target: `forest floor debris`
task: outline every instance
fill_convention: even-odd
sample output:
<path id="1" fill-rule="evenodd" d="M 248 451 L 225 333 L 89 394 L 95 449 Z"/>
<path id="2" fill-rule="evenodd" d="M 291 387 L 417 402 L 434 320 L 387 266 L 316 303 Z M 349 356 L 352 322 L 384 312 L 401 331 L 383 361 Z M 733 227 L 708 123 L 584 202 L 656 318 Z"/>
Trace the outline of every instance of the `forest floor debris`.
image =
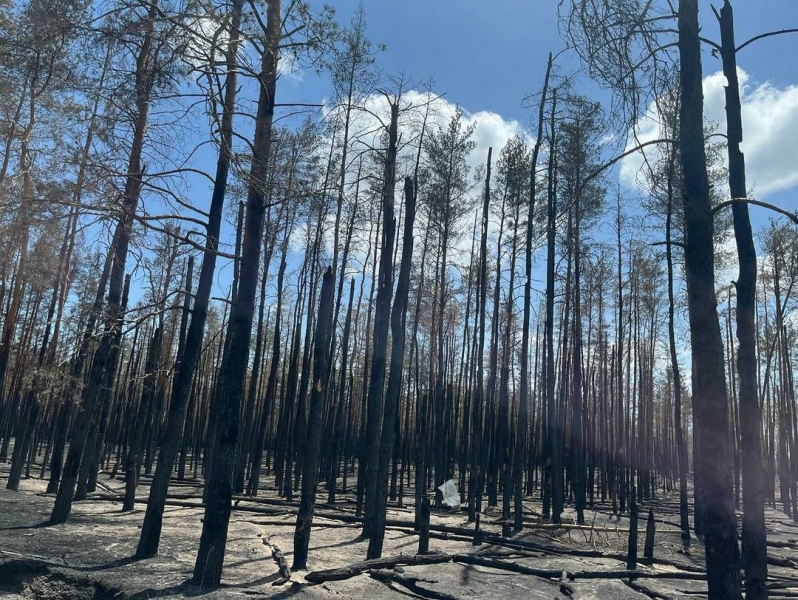
<path id="1" fill-rule="evenodd" d="M 535 523 L 510 539 L 500 537 L 501 523 L 492 507 L 483 511 L 484 544 L 472 547 L 473 523 L 468 523 L 466 513 L 432 509 L 430 555 L 415 556 L 418 538 L 412 529 L 412 506 L 390 506 L 383 560 L 364 561 L 368 542 L 361 537 L 348 495 L 340 495 L 340 506 L 325 506 L 320 499 L 313 526 L 308 571 L 291 573 L 288 568 L 292 554 L 296 504 L 276 498 L 268 477 L 258 498 L 237 498 L 231 521 L 222 586 L 214 590 L 188 586 L 201 530 L 201 487 L 186 485 L 176 488 L 167 506 L 160 552 L 154 559 L 133 561 L 145 505 L 137 503 L 134 511 L 122 513 L 120 492 L 125 482 L 101 475 L 102 486 L 85 501 L 74 503 L 71 519 L 64 525 L 46 526 L 54 499 L 43 494 L 46 480 L 24 479 L 19 492 L 0 491 L 0 598 L 160 598 L 197 596 L 213 598 L 289 597 L 318 598 L 482 598 L 579 598 L 583 599 L 700 597 L 706 593 L 701 544 L 695 540 L 688 554 L 684 552 L 677 527 L 658 527 L 654 561 L 631 573 L 625 569 L 628 518 L 612 516 L 610 506 L 597 507 L 588 520 L 595 527 L 534 527 Z M 779 512 L 768 509 L 771 594 L 786 597 L 798 592 L 798 571 L 795 567 L 794 526 Z M 679 509 L 675 498 L 663 493 L 652 505 L 658 518 L 672 524 Z M 525 505 L 532 515 L 541 509 L 537 502 L 530 499 Z M 139 498 L 146 499 L 148 477 L 142 477 Z M 0 465 L 0 487 L 8 468 Z M 573 516 L 567 511 L 563 523 L 573 524 Z"/>

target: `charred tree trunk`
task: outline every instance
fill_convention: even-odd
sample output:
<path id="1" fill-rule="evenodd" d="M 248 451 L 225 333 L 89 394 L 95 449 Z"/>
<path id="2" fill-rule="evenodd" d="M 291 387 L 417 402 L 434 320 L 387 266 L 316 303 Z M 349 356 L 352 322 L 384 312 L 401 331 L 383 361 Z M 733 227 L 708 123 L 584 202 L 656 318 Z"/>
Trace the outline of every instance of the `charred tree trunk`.
<path id="1" fill-rule="evenodd" d="M 529 412 L 529 344 L 532 303 L 531 297 L 533 238 L 533 225 L 535 217 L 535 200 L 537 188 L 537 165 L 543 133 L 545 104 L 553 59 L 550 52 L 547 64 L 538 112 L 538 124 L 536 142 L 533 149 L 530 172 L 530 188 L 525 245 L 525 266 L 524 295 L 520 376 L 518 437 L 514 457 L 513 475 L 514 483 L 514 529 L 519 532 L 523 526 L 523 468 L 528 444 Z"/>
<path id="2" fill-rule="evenodd" d="M 404 182 L 405 216 L 401 264 L 394 303 L 391 314 L 391 331 L 392 341 L 390 370 L 384 410 L 382 438 L 379 453 L 379 462 L 377 476 L 376 512 L 374 527 L 369 545 L 367 558 L 377 558 L 381 557 L 385 531 L 386 512 L 387 480 L 389 463 L 394 445 L 396 421 L 402 384 L 402 374 L 404 363 L 405 341 L 405 330 L 413 247 L 413 230 L 415 218 L 415 193 L 412 180 L 408 176 Z"/>
<path id="3" fill-rule="evenodd" d="M 347 471 L 345 462 L 347 447 L 346 441 L 348 436 L 344 434 L 344 427 L 351 427 L 351 422 L 344 424 L 347 386 L 346 381 L 348 377 L 348 366 L 350 347 L 350 337 L 355 284 L 353 277 L 350 284 L 349 298 L 343 331 L 341 352 L 342 356 L 339 378 L 338 400 L 336 424 L 333 435 L 334 437 L 332 446 L 330 466 L 327 483 L 328 491 L 328 504 L 335 504 L 339 457 L 343 450 L 344 456 L 344 471 Z M 349 389 L 351 395 L 352 388 L 350 384 Z"/>
<path id="4" fill-rule="evenodd" d="M 264 403 L 256 436 L 256 441 L 253 450 L 250 477 L 246 494 L 253 496 L 257 494 L 260 478 L 264 445 L 267 434 L 267 423 L 275 405 L 281 350 L 281 341 L 282 297 L 284 284 L 284 280 L 287 263 L 286 259 L 289 232 L 286 232 L 286 236 L 283 242 L 281 261 L 278 272 L 277 289 L 277 301 L 272 356 Z"/>
<path id="5" fill-rule="evenodd" d="M 556 169 L 554 153 L 549 156 L 548 181 L 546 305 L 545 330 L 546 362 L 545 379 L 546 383 L 545 394 L 546 415 L 545 486 L 543 512 L 545 518 L 551 517 L 554 523 L 559 523 L 563 507 L 563 480 L 560 447 L 561 443 L 555 394 L 554 316 L 556 217 L 556 207 L 555 176 Z M 550 146 L 555 147 L 555 133 L 554 120 L 556 112 L 557 89 L 553 93 L 553 102 L 551 113 Z"/>
<path id="6" fill-rule="evenodd" d="M 482 224 L 480 250 L 480 267 L 477 297 L 476 313 L 478 321 L 474 332 L 477 337 L 476 360 L 476 381 L 472 403 L 471 426 L 470 465 L 471 471 L 469 481 L 469 521 L 473 521 L 481 510 L 481 476 L 483 399 L 484 393 L 484 357 L 486 302 L 487 298 L 487 248 L 489 205 L 490 199 L 488 180 L 486 176 L 486 186 L 483 202 Z M 487 165 L 491 165 L 492 148 L 488 149 Z"/>
<path id="7" fill-rule="evenodd" d="M 745 570 L 745 586 L 746 598 L 766 598 L 767 554 L 764 509 L 765 488 L 761 441 L 762 416 L 757 387 L 756 328 L 755 324 L 757 259 L 747 203 L 737 202 L 732 205 L 734 227 L 738 257 L 739 273 L 736 284 L 737 296 L 736 319 L 739 348 L 737 360 L 739 383 L 739 419 L 741 430 L 741 452 L 743 483 L 742 565 Z M 727 139 L 729 188 L 732 199 L 745 197 L 747 193 L 744 155 L 740 147 L 743 137 L 740 95 L 737 73 L 733 10 L 731 4 L 726 0 L 718 16 L 720 22 L 723 68 L 728 84 L 725 89 L 727 121 Z"/>
<path id="8" fill-rule="evenodd" d="M 294 535 L 294 561 L 292 567 L 293 571 L 306 569 L 308 552 L 315 502 L 318 477 L 318 467 L 321 444 L 323 403 L 326 392 L 326 382 L 329 375 L 328 354 L 330 347 L 331 322 L 333 307 L 334 277 L 329 267 L 323 276 L 314 343 L 313 385 L 311 392 L 307 437 L 304 450 L 306 454 L 303 465 L 301 498 Z"/>
<path id="9" fill-rule="evenodd" d="M 242 357 L 248 356 L 256 296 L 265 209 L 265 198 L 262 186 L 266 180 L 267 164 L 271 146 L 282 14 L 280 0 L 270 0 L 267 11 L 267 27 L 262 58 L 262 70 L 247 202 L 245 223 L 239 274 L 239 285 L 235 302 L 232 306 L 228 326 L 228 349 L 224 355 L 214 399 L 219 408 L 212 468 L 207 477 L 208 498 L 203 521 L 203 529 L 192 579 L 195 584 L 218 586 L 221 578 L 232 499 L 232 477 L 235 467 L 236 449 L 239 432 L 240 407 L 244 391 L 247 363 Z"/>
<path id="10" fill-rule="evenodd" d="M 209 214 L 205 248 L 190 322 L 186 336 L 185 350 L 174 378 L 169 413 L 164 437 L 150 489 L 146 512 L 135 558 L 147 558 L 155 555 L 158 549 L 168 486 L 184 429 L 187 407 L 202 350 L 205 325 L 213 282 L 227 181 L 232 154 L 233 114 L 235 101 L 237 72 L 237 57 L 243 0 L 235 0 L 231 9 L 230 40 L 226 56 L 227 65 L 225 96 L 222 119 L 222 138 Z M 199 457 L 194 456 L 195 465 Z"/>
<path id="11" fill-rule="evenodd" d="M 677 450 L 680 504 L 680 525 L 683 544 L 687 545 L 690 541 L 687 480 L 688 464 L 687 444 L 684 435 L 682 413 L 682 393 L 681 374 L 676 347 L 673 253 L 672 223 L 673 219 L 673 183 L 675 176 L 675 166 L 676 152 L 671 148 L 670 153 L 667 186 L 668 203 L 666 221 L 666 251 L 668 286 L 668 322 L 669 348 L 674 390 L 674 425 Z"/>
<path id="12" fill-rule="evenodd" d="M 393 254 L 396 224 L 394 213 L 395 176 L 398 130 L 399 104 L 391 101 L 391 119 L 388 132 L 388 144 L 384 168 L 382 198 L 382 212 L 383 230 L 381 251 L 379 259 L 379 277 L 374 318 L 373 345 L 373 352 L 368 392 L 368 402 L 366 446 L 367 461 L 365 478 L 366 508 L 363 529 L 363 536 L 369 538 L 374 533 L 377 514 L 381 509 L 378 500 L 378 484 L 380 448 L 385 442 L 383 427 L 384 394 L 388 336 L 390 324 L 391 301 L 393 294 Z M 379 440 L 382 432 L 383 439 Z"/>
<path id="13" fill-rule="evenodd" d="M 729 468 L 730 450 L 728 431 L 728 405 L 723 358 L 723 345 L 718 319 L 714 267 L 713 227 L 703 130 L 703 95 L 697 0 L 679 0 L 679 33 L 681 99 L 680 110 L 680 145 L 683 173 L 683 197 L 685 228 L 685 265 L 692 352 L 693 403 L 696 422 L 696 440 L 698 444 L 696 471 L 701 496 L 700 509 L 703 513 L 709 594 L 713 598 L 740 598 L 737 538 L 733 492 Z"/>
<path id="14" fill-rule="evenodd" d="M 52 524 L 63 523 L 68 519 L 82 459 L 91 425 L 99 416 L 97 412 L 103 397 L 103 386 L 107 380 L 113 380 L 124 315 L 122 303 L 124 274 L 133 223 L 142 185 L 142 154 L 149 115 L 151 91 L 154 83 L 153 44 L 154 22 L 159 9 L 156 1 L 152 3 L 144 24 L 142 44 L 137 57 L 135 77 L 136 103 L 136 115 L 130 153 L 121 215 L 116 228 L 115 243 L 109 251 L 113 256 L 110 270 L 105 330 L 95 353 L 87 384 L 83 391 L 81 413 L 75 423 L 61 481 L 50 520 Z"/>

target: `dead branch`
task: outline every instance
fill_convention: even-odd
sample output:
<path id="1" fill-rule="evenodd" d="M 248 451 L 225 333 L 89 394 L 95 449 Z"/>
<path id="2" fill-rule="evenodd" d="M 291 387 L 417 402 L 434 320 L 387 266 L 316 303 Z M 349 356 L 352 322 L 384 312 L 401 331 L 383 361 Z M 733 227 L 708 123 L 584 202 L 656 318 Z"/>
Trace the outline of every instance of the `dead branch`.
<path id="1" fill-rule="evenodd" d="M 650 598 L 668 600 L 670 597 L 650 589 L 630 579 L 626 580 L 623 580 L 623 583 L 633 590 L 637 592 L 645 595 Z"/>
<path id="2" fill-rule="evenodd" d="M 315 584 L 331 581 L 338 581 L 348 579 L 359 575 L 367 571 L 383 569 L 392 569 L 400 565 L 417 566 L 443 563 L 452 561 L 452 555 L 442 554 L 427 554 L 423 555 L 402 555 L 369 560 L 339 568 L 311 572 L 306 575 L 305 580 L 310 583 Z"/>
<path id="3" fill-rule="evenodd" d="M 271 540 L 267 536 L 262 539 L 263 544 L 269 548 L 273 558 L 277 564 L 281 578 L 272 583 L 273 586 L 281 585 L 290 580 L 291 578 L 291 571 L 286 562 L 283 554 L 278 546 L 270 541 Z"/>
<path id="4" fill-rule="evenodd" d="M 706 580 L 706 574 L 682 571 L 667 572 L 663 571 L 617 570 L 613 571 L 585 571 L 568 573 L 568 579 L 572 580 L 583 579 L 596 579 L 645 578 L 691 580 Z M 550 569 L 537 569 L 511 562 L 503 561 L 470 554 L 457 554 L 451 559 L 455 562 L 471 564 L 545 578 L 561 580 L 562 570 Z"/>
<path id="5" fill-rule="evenodd" d="M 418 582 L 437 583 L 435 581 L 409 576 L 396 571 L 382 569 L 378 570 L 372 570 L 368 573 L 372 578 L 385 584 L 396 583 L 404 587 L 413 593 L 419 596 L 436 600 L 456 600 L 455 596 L 421 587 Z"/>

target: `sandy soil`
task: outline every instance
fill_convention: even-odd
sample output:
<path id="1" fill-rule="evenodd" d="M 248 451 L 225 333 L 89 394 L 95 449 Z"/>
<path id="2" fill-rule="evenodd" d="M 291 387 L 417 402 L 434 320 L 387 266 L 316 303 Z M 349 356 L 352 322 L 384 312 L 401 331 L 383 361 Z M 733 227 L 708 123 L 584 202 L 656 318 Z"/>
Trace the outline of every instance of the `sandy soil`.
<path id="1" fill-rule="evenodd" d="M 5 490 L 6 464 L 0 470 L 0 598 L 142 598 L 199 596 L 213 598 L 273 597 L 342 598 L 566 598 L 557 579 L 516 573 L 507 570 L 458 562 L 397 568 L 400 577 L 418 578 L 415 594 L 396 581 L 380 582 L 367 572 L 349 579 L 312 585 L 304 580 L 305 573 L 294 573 L 290 582 L 282 583 L 268 543 L 281 549 L 290 567 L 296 506 L 278 500 L 267 477 L 259 498 L 238 500 L 230 524 L 222 587 L 214 590 L 185 585 L 191 574 L 201 529 L 201 487 L 191 483 L 172 486 L 158 557 L 132 562 L 145 507 L 140 502 L 134 511 L 122 513 L 119 495 L 125 484 L 102 473 L 98 490 L 88 500 L 75 503 L 68 524 L 45 526 L 54 500 L 43 494 L 47 481 L 36 479 L 23 480 L 19 493 Z M 434 531 L 435 527 L 473 528 L 464 514 L 433 510 L 430 551 L 451 554 L 473 554 L 531 568 L 581 573 L 587 571 L 624 571 L 629 521 L 613 517 L 606 506 L 587 513 L 588 529 L 535 528 L 539 504 L 531 500 L 525 505 L 529 527 L 514 537 L 473 546 L 467 537 Z M 703 549 L 695 539 L 689 554 L 682 551 L 674 498 L 664 494 L 653 505 L 658 518 L 654 564 L 638 568 L 658 578 L 594 578 L 569 580 L 573 597 L 587 599 L 671 597 L 706 597 L 706 583 L 700 579 L 668 579 L 664 572 L 700 571 L 703 567 Z M 351 496 L 344 495 L 335 507 L 323 506 L 321 493 L 311 539 L 309 572 L 342 567 L 364 561 L 368 542 L 359 538 L 359 524 L 340 520 L 355 515 Z M 773 596 L 798 594 L 798 524 L 768 508 L 769 554 L 774 563 L 769 567 Z M 419 538 L 405 525 L 397 524 L 387 530 L 383 556 L 415 555 Z M 482 514 L 482 530 L 486 536 L 500 536 L 499 511 L 491 507 Z M 411 521 L 413 508 L 390 506 L 388 519 Z M 647 506 L 641 511 L 639 553 L 642 558 Z M 143 477 L 137 498 L 146 499 L 148 478 Z M 573 514 L 566 513 L 564 523 L 573 523 Z"/>

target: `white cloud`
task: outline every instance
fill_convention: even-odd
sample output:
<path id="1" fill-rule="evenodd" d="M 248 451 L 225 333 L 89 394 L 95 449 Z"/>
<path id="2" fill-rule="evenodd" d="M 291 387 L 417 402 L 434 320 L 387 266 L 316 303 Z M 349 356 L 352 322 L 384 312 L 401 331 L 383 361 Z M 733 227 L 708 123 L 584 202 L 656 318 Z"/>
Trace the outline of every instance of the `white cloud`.
<path id="1" fill-rule="evenodd" d="M 749 188 L 753 188 L 757 197 L 762 198 L 772 193 L 789 189 L 798 185 L 798 163 L 795 158 L 798 135 L 798 84 L 780 88 L 769 83 L 749 84 L 750 77 L 744 70 L 737 68 L 740 82 L 744 140 L 742 148 L 746 158 L 747 182 Z M 716 126 L 718 131 L 725 133 L 726 125 L 724 88 L 726 79 L 722 72 L 716 72 L 704 78 L 705 117 Z M 619 176 L 622 183 L 630 188 L 640 184 L 640 170 L 643 165 L 643 157 L 639 153 L 622 161 Z M 641 143 L 661 137 L 660 126 L 653 106 L 638 126 L 638 138 Z M 646 155 L 651 159 L 657 156 L 657 152 L 653 147 Z M 633 139 L 626 147 L 630 148 L 635 144 Z"/>
<path id="2" fill-rule="evenodd" d="M 476 147 L 469 157 L 468 162 L 472 172 L 479 166 L 485 164 L 488 148 L 493 146 L 493 161 L 498 160 L 499 153 L 508 140 L 519 134 L 530 144 L 533 139 L 529 132 L 516 120 L 508 120 L 495 112 L 483 110 L 472 112 L 462 107 L 464 128 L 476 125 L 472 138 L 476 143 Z M 433 107 L 427 125 L 428 129 L 447 126 L 457 109 L 458 105 L 442 97 L 433 101 Z M 375 134 L 367 140 L 370 144 L 379 145 L 378 119 L 374 116 L 363 113 L 358 113 L 355 130 L 372 132 Z M 372 94 L 365 100 L 364 105 L 369 111 L 378 115 L 387 123 L 388 117 L 388 108 L 385 98 L 380 94 Z M 420 107 L 437 95 L 433 94 L 415 90 L 405 91 L 402 97 L 402 105 Z M 400 125 L 400 131 L 408 132 L 410 119 L 418 120 L 418 115 L 411 117 L 406 113 Z M 406 151 L 415 156 L 415 149 L 409 147 Z"/>
<path id="3" fill-rule="evenodd" d="M 459 105 L 444 98 L 436 98 L 436 94 L 413 90 L 403 92 L 401 103 L 403 112 L 400 117 L 399 130 L 403 146 L 399 156 L 397 175 L 402 176 L 415 160 L 417 151 L 417 136 L 426 103 L 434 98 L 427 124 L 428 130 L 446 127 Z M 516 120 L 506 119 L 498 113 L 486 110 L 470 111 L 465 107 L 460 107 L 463 112 L 463 128 L 475 125 L 472 139 L 477 144 L 467 160 L 472 178 L 477 169 L 485 164 L 489 147 L 493 148 L 492 158 L 494 173 L 502 148 L 513 136 L 520 135 L 530 146 L 535 138 Z M 387 125 L 389 118 L 389 107 L 383 94 L 375 93 L 364 99 L 363 105 L 366 110 L 353 113 L 350 128 L 352 147 L 350 158 L 367 147 L 380 147 L 381 122 Z M 461 225 L 465 234 L 454 241 L 449 254 L 450 264 L 461 265 L 468 264 L 471 245 L 471 234 L 475 211 L 481 211 L 482 183 L 477 181 L 471 191 L 475 207 L 473 211 L 463 217 Z M 351 249 L 350 266 L 360 265 L 365 258 L 367 245 L 356 240 Z M 327 227 L 329 239 L 325 240 L 328 251 L 332 251 L 332 214 Z M 493 219 L 490 225 L 490 234 L 493 238 L 498 227 Z M 399 196 L 402 192 L 402 183 L 397 184 L 397 210 L 399 210 Z M 325 99 L 326 112 L 337 110 L 332 107 L 329 99 Z M 350 171 L 349 178 L 354 181 L 357 169 L 355 165 Z M 416 233 L 418 241 L 423 234 L 420 224 Z M 418 107 L 415 111 L 407 111 L 407 107 Z M 329 139 L 323 146 L 329 149 Z"/>

